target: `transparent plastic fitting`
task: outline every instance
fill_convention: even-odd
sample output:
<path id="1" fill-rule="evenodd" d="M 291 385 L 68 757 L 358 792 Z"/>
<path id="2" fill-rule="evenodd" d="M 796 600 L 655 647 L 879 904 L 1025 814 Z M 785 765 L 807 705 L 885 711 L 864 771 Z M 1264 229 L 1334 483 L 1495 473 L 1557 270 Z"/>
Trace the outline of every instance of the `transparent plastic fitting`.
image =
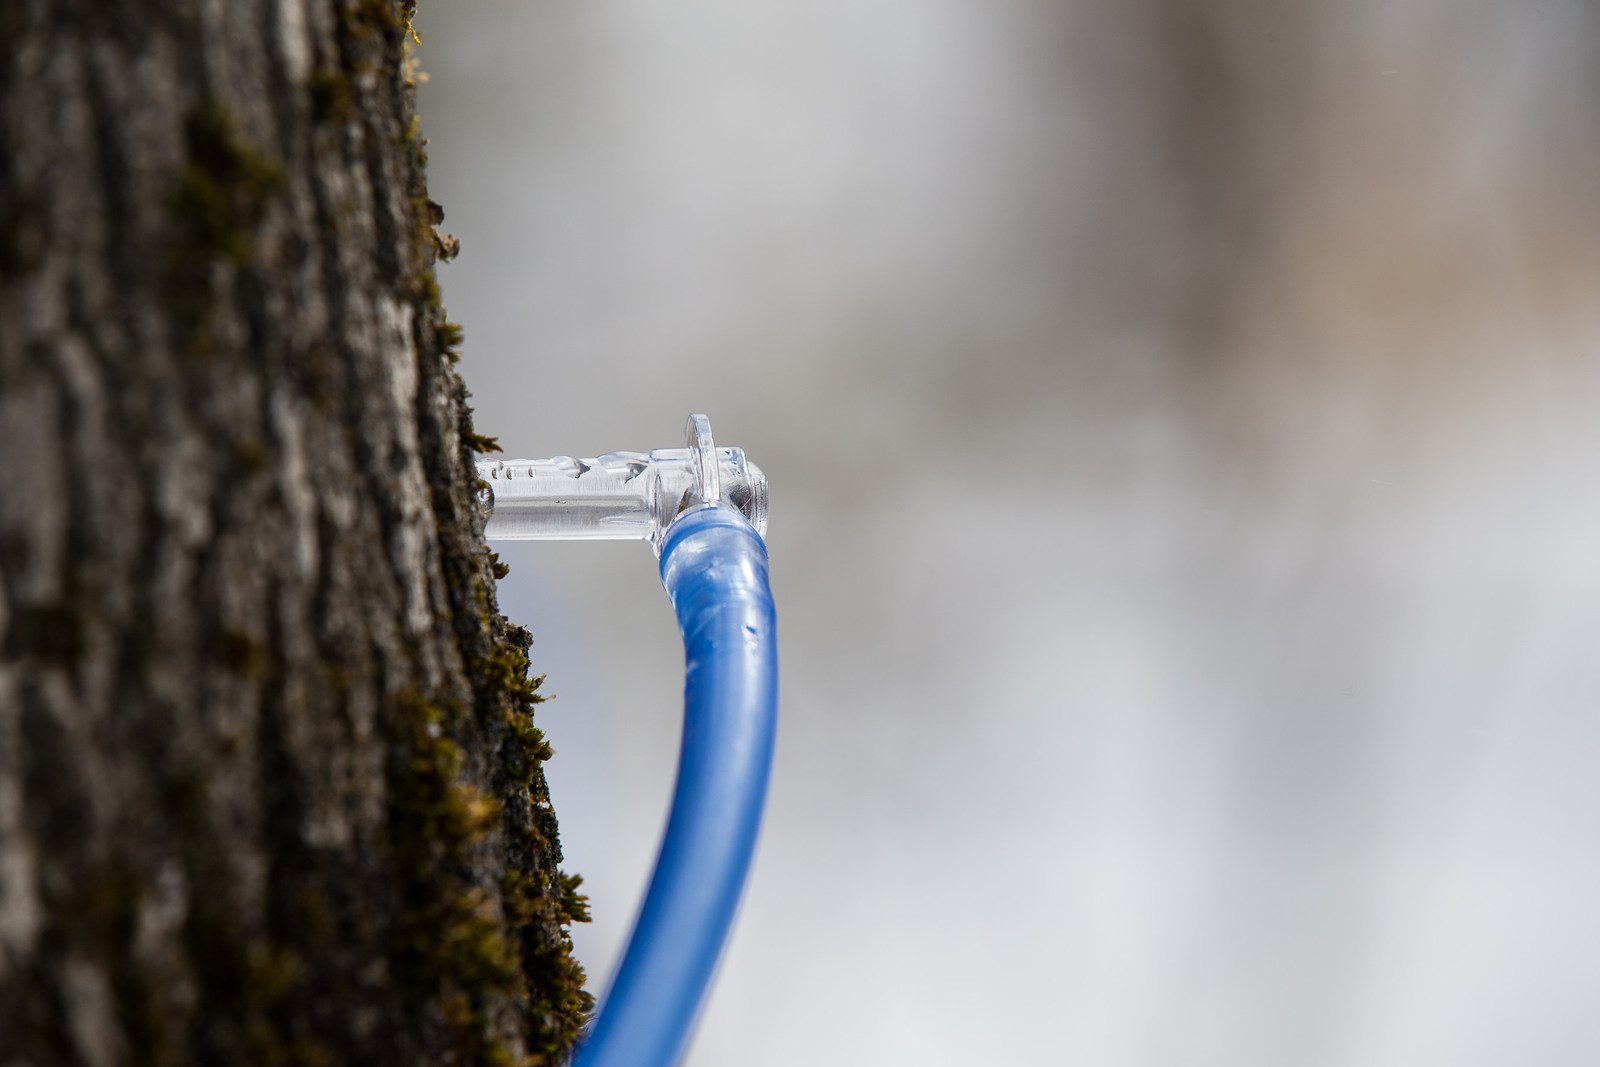
<path id="1" fill-rule="evenodd" d="M 566 456 L 535 460 L 480 460 L 477 465 L 487 538 L 494 540 L 648 540 L 659 556 L 662 536 L 677 517 L 697 508 L 723 506 L 738 510 L 764 538 L 767 524 L 768 490 L 766 475 L 737 448 L 719 448 L 714 444 L 707 415 L 690 415 L 683 448 L 656 449 L 648 453 L 614 452 L 583 460 Z"/>

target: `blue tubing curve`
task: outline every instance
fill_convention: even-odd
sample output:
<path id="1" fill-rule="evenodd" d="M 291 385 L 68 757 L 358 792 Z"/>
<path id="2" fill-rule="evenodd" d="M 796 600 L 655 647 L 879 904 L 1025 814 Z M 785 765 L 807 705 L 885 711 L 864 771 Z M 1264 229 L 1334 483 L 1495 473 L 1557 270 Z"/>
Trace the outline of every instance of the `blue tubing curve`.
<path id="1" fill-rule="evenodd" d="M 759 535 L 743 516 L 729 508 L 709 507 L 680 516 L 666 532 L 660 559 L 660 573 L 676 612 L 685 645 L 686 666 L 684 727 L 677 780 L 669 820 L 651 881 L 628 944 L 597 1018 L 574 1056 L 573 1067 L 673 1067 L 682 1056 L 736 910 L 755 847 L 772 762 L 777 724 L 777 658 L 774 608 L 769 586 L 767 552 Z"/>

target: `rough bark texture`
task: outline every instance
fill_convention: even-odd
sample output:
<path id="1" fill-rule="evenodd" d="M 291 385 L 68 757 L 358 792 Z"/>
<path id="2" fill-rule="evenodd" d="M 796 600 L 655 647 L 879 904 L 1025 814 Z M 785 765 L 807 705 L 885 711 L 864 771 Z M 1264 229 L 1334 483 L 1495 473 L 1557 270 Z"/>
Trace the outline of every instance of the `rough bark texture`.
<path id="1" fill-rule="evenodd" d="M 389 0 L 0 0 L 0 1065 L 554 1063 L 571 1043 L 589 1005 L 565 930 L 583 905 L 565 876 L 540 764 L 550 753 L 533 724 L 526 635 L 500 619 L 474 495 L 474 435 L 432 269 L 438 248 L 406 65 L 410 10 Z"/>

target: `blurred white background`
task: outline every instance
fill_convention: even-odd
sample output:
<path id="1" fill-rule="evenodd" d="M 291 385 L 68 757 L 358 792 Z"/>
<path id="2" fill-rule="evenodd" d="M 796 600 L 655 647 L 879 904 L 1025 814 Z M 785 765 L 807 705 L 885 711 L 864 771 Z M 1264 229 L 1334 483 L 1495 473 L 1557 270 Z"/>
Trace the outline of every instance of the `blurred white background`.
<path id="1" fill-rule="evenodd" d="M 452 0 L 419 14 L 431 185 L 465 251 L 441 271 L 481 429 L 518 457 L 677 445 L 686 413 L 709 411 L 721 443 L 743 445 L 772 479 L 771 549 L 783 647 L 783 731 L 766 832 L 739 925 L 688 1061 L 694 1067 L 814 1065 L 1586 1065 L 1600 1062 L 1600 9 L 1578 1 L 987 0 Z M 682 650 L 646 546 L 503 546 L 502 609 L 536 631 L 535 663 L 559 698 L 540 710 L 559 757 L 549 766 L 569 868 L 586 876 L 596 922 L 574 936 L 601 993 L 653 859 L 676 761 Z"/>

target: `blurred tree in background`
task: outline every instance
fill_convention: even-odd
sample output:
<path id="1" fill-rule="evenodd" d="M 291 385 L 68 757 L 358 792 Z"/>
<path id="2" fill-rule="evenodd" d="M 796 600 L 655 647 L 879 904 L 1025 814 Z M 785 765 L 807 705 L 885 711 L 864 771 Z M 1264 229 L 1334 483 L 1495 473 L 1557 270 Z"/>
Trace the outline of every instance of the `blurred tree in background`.
<path id="1" fill-rule="evenodd" d="M 590 1005 L 566 930 L 585 910 L 575 879 L 559 873 L 560 850 L 541 765 L 551 752 L 532 722 L 538 682 L 527 679 L 529 636 L 501 618 L 474 498 L 474 451 L 494 446 L 474 433 L 432 265 L 455 244 L 432 229 L 443 215 L 427 198 L 409 58 L 411 9 L 392 0 L 277 0 L 104 4 L 9 0 L 0 5 L 0 1065 L 550 1063 L 569 1047 Z"/>

